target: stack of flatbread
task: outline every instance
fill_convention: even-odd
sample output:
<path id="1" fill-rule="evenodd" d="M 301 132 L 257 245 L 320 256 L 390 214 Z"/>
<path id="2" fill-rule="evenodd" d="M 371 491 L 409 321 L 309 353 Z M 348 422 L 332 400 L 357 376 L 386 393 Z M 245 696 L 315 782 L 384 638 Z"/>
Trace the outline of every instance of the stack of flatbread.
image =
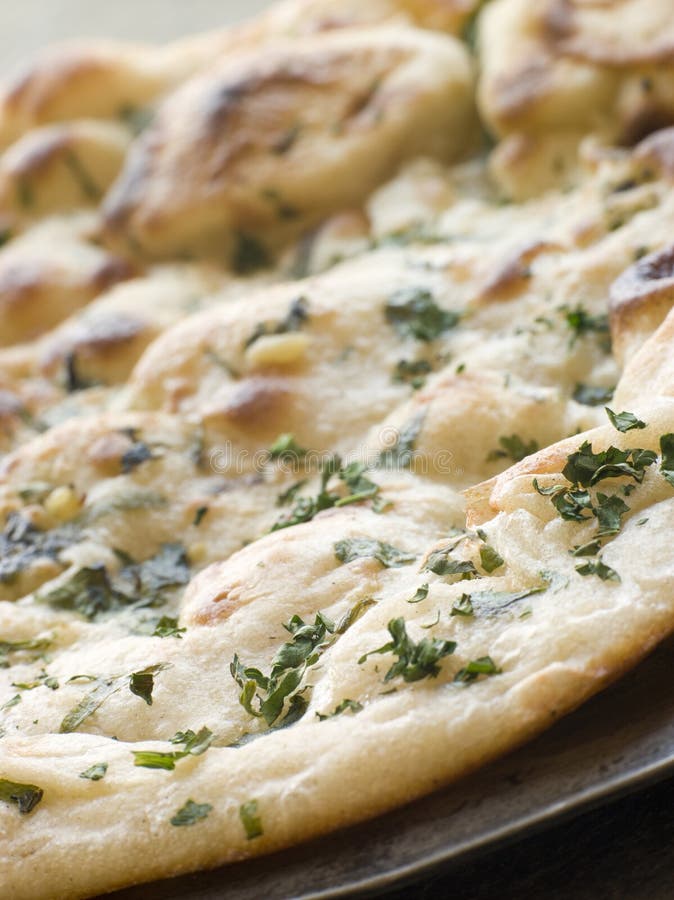
<path id="1" fill-rule="evenodd" d="M 10 898 L 77 898 L 275 850 L 390 809 L 458 778 L 533 736 L 635 664 L 674 629 L 674 312 L 674 38 L 669 0 L 368 0 L 288 0 L 248 25 L 163 47 L 87 42 L 48 51 L 2 88 L 0 112 L 0 895 Z"/>

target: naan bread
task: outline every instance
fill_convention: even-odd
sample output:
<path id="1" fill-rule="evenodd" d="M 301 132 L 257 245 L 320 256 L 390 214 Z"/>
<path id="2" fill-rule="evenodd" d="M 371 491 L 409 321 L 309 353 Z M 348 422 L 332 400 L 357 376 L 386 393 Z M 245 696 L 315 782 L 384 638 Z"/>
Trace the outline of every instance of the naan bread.
<path id="1" fill-rule="evenodd" d="M 669 123 L 671 25 L 666 3 L 493 0 L 480 11 L 474 0 L 287 0 L 249 24 L 158 48 L 94 43 L 48 52 L 0 98 L 0 447 L 0 894 L 20 900 L 74 899 L 268 852 L 386 811 L 460 777 L 533 736 L 616 678 L 674 630 L 672 531 L 674 524 L 674 197 L 674 141 Z M 499 141 L 486 160 L 475 105 Z"/>

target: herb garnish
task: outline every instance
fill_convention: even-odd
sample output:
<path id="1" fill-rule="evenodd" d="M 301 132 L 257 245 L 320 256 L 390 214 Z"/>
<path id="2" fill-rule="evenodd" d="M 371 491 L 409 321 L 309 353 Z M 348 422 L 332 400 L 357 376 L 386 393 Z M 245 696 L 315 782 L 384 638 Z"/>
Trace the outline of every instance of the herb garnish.
<path id="1" fill-rule="evenodd" d="M 579 383 L 576 386 L 572 396 L 575 401 L 583 405 L 594 407 L 604 405 L 612 400 L 615 391 L 615 387 L 607 388 Z"/>
<path id="2" fill-rule="evenodd" d="M 431 364 L 426 360 L 411 360 L 401 359 L 396 365 L 393 374 L 392 379 L 394 383 L 401 383 L 408 384 L 415 390 L 422 388 L 425 384 L 427 375 L 433 371 Z"/>
<path id="3" fill-rule="evenodd" d="M 80 773 L 79 777 L 93 781 L 101 780 L 106 774 L 108 767 L 108 762 L 103 762 L 94 764 L 84 771 Z"/>
<path id="4" fill-rule="evenodd" d="M 348 699 L 344 699 L 337 705 L 332 713 L 324 714 L 316 713 L 317 717 L 321 722 L 339 715 L 347 711 L 349 711 L 355 714 L 363 710 L 363 706 L 359 702 Z"/>
<path id="5" fill-rule="evenodd" d="M 463 561 L 459 561 L 449 558 L 456 546 L 456 542 L 450 546 L 442 548 L 434 551 L 429 554 L 423 567 L 423 571 L 430 571 L 440 576 L 451 575 L 461 575 L 463 580 L 468 580 L 479 576 L 473 563 L 469 560 Z"/>
<path id="6" fill-rule="evenodd" d="M 397 434 L 395 442 L 392 446 L 386 448 L 379 453 L 376 462 L 376 467 L 390 469 L 409 468 L 413 460 L 417 440 L 425 420 L 426 412 L 422 411 L 415 416 L 404 425 Z"/>
<path id="7" fill-rule="evenodd" d="M 201 820 L 206 818 L 213 808 L 211 804 L 205 803 L 201 804 L 197 803 L 191 799 L 188 799 L 184 806 L 170 819 L 170 823 L 176 827 L 187 826 L 192 826 Z"/>
<path id="8" fill-rule="evenodd" d="M 674 433 L 668 433 L 660 437 L 660 448 L 662 459 L 660 471 L 664 478 L 668 481 L 670 485 L 674 486 Z"/>
<path id="9" fill-rule="evenodd" d="M 166 664 L 155 664 L 143 670 L 126 675 L 98 678 L 90 676 L 76 676 L 70 679 L 70 682 L 82 679 L 95 682 L 94 688 L 79 701 L 66 715 L 62 721 L 59 729 L 59 733 L 69 733 L 73 732 L 88 718 L 99 709 L 102 704 L 111 696 L 127 684 L 131 692 L 141 697 L 150 706 L 152 702 L 152 692 L 154 685 L 154 675 L 166 668 Z"/>
<path id="10" fill-rule="evenodd" d="M 416 555 L 399 549 L 387 543 L 366 538 L 354 538 L 340 540 L 334 544 L 335 554 L 340 561 L 345 564 L 361 558 L 374 558 L 387 568 L 395 568 L 410 564 L 416 559 Z"/>
<path id="11" fill-rule="evenodd" d="M 241 805 L 239 809 L 239 815 L 245 830 L 247 839 L 250 840 L 260 837 L 264 834 L 262 823 L 259 814 L 257 801 L 253 799 Z"/>
<path id="12" fill-rule="evenodd" d="M 171 771 L 175 769 L 176 762 L 190 755 L 197 756 L 205 753 L 214 739 L 213 733 L 207 728 L 203 726 L 197 734 L 191 730 L 183 733 L 180 732 L 172 738 L 171 743 L 184 743 L 184 749 L 166 752 L 148 750 L 132 751 L 135 766 Z"/>
<path id="13" fill-rule="evenodd" d="M 499 437 L 499 442 L 500 448 L 491 451 L 487 457 L 487 461 L 492 461 L 503 458 L 509 458 L 515 462 L 519 462 L 526 457 L 536 452 L 539 448 L 537 441 L 533 439 L 528 442 L 524 441 L 520 436 L 514 434 L 509 436 L 503 436 Z"/>
<path id="14" fill-rule="evenodd" d="M 430 342 L 458 324 L 460 316 L 455 312 L 445 310 L 438 306 L 431 292 L 421 288 L 404 288 L 391 295 L 385 306 L 385 316 L 388 323 L 394 327 L 402 337 L 412 337 L 423 342 Z"/>
<path id="15" fill-rule="evenodd" d="M 493 572 L 504 565 L 504 559 L 499 555 L 497 551 L 488 544 L 484 544 L 479 550 L 482 568 L 489 574 Z"/>
<path id="16" fill-rule="evenodd" d="M 296 721 L 306 713 L 307 702 L 298 690 L 307 669 L 314 665 L 325 650 L 359 618 L 374 601 L 368 598 L 358 602 L 345 615 L 338 624 L 333 623 L 322 612 L 317 613 L 313 625 L 306 623 L 296 614 L 284 627 L 293 637 L 281 646 L 272 660 L 269 676 L 265 675 L 257 668 L 244 666 L 236 654 L 230 666 L 230 673 L 241 689 L 239 701 L 250 715 L 263 719 L 270 726 L 276 723 L 284 709 L 285 701 L 289 701 L 287 712 L 277 727 L 283 727 Z"/>
<path id="17" fill-rule="evenodd" d="M 423 583 L 417 590 L 413 597 L 406 602 L 413 604 L 420 602 L 426 599 L 428 595 L 429 591 L 429 583 Z"/>
<path id="18" fill-rule="evenodd" d="M 565 321 L 572 333 L 571 343 L 574 344 L 578 338 L 591 333 L 599 334 L 604 342 L 610 346 L 608 314 L 600 314 L 596 316 L 591 315 L 580 303 L 574 308 L 565 310 Z"/>
<path id="19" fill-rule="evenodd" d="M 291 302 L 287 314 L 282 320 L 275 323 L 263 322 L 258 324 L 244 344 L 244 349 L 248 348 L 260 338 L 269 335 L 277 335 L 299 331 L 309 319 L 309 306 L 306 298 L 301 296 Z"/>
<path id="20" fill-rule="evenodd" d="M 299 445 L 292 434 L 285 433 L 278 436 L 268 451 L 270 460 L 278 460 L 295 462 L 307 455 L 308 451 Z"/>
<path id="21" fill-rule="evenodd" d="M 613 569 L 598 559 L 596 560 L 588 560 L 588 562 L 576 567 L 576 571 L 583 576 L 596 575 L 603 580 L 608 580 L 617 582 L 621 581 L 619 574 Z"/>
<path id="22" fill-rule="evenodd" d="M 42 799 L 44 793 L 43 789 L 31 784 L 25 784 L 13 782 L 4 778 L 0 780 L 0 801 L 10 804 L 15 804 L 21 814 L 27 814 L 31 812 Z"/>
<path id="23" fill-rule="evenodd" d="M 161 638 L 174 637 L 178 639 L 182 639 L 182 634 L 188 630 L 184 627 L 178 627 L 178 619 L 170 616 L 162 616 L 156 623 L 152 636 Z"/>
<path id="24" fill-rule="evenodd" d="M 645 429 L 646 423 L 639 419 L 633 413 L 625 411 L 618 413 L 613 412 L 610 408 L 605 407 L 608 418 L 615 429 L 623 433 L 627 432 L 633 429 Z"/>
<path id="25" fill-rule="evenodd" d="M 303 497 L 297 498 L 294 506 L 290 512 L 282 515 L 270 530 L 275 531 L 312 520 L 320 511 L 334 507 L 340 507 L 374 498 L 379 492 L 379 487 L 365 476 L 367 468 L 363 463 L 353 462 L 342 468 L 340 457 L 335 455 L 322 463 L 320 488 L 316 497 Z M 327 489 L 327 484 L 334 474 L 346 485 L 349 492 L 345 495 Z M 293 499 L 304 482 L 291 488 Z M 288 497 L 287 492 L 282 498 Z"/>
<path id="26" fill-rule="evenodd" d="M 237 274 L 246 275 L 271 266 L 271 257 L 266 247 L 257 238 L 240 231 L 236 236 L 236 242 L 232 262 L 232 267 Z"/>
<path id="27" fill-rule="evenodd" d="M 364 663 L 370 655 L 391 653 L 399 658 L 385 674 L 384 681 L 388 682 L 400 675 L 405 682 L 414 682 L 429 677 L 436 678 L 440 671 L 439 660 L 454 653 L 457 645 L 454 641 L 424 638 L 417 644 L 408 636 L 404 618 L 400 617 L 390 621 L 387 626 L 392 640 L 375 650 L 368 652 L 358 660 L 359 664 Z"/>
<path id="28" fill-rule="evenodd" d="M 0 582 L 5 583 L 13 582 L 18 574 L 29 567 L 38 560 L 46 558 L 57 561 L 61 551 L 69 547 L 79 539 L 78 527 L 71 523 L 46 531 L 40 531 L 18 512 L 12 512 L 7 516 L 5 529 L 0 538 Z"/>
<path id="29" fill-rule="evenodd" d="M 502 669 L 496 665 L 490 656 L 485 656 L 472 661 L 458 671 L 453 679 L 455 683 L 469 684 L 478 679 L 481 675 L 490 676 L 502 673 Z"/>

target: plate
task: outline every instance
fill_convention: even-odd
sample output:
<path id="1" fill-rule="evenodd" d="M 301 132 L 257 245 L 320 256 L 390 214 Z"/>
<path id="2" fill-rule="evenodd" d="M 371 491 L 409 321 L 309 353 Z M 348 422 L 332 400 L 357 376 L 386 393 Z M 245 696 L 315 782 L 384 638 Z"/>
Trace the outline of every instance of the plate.
<path id="1" fill-rule="evenodd" d="M 379 893 L 426 875 L 440 867 L 474 856 L 674 774 L 674 693 L 670 688 L 674 661 L 674 642 L 670 640 L 625 678 L 550 729 L 538 739 L 465 780 L 376 819 L 274 855 L 209 871 L 144 885 L 106 895 L 111 900 L 285 900 L 324 900 Z"/>

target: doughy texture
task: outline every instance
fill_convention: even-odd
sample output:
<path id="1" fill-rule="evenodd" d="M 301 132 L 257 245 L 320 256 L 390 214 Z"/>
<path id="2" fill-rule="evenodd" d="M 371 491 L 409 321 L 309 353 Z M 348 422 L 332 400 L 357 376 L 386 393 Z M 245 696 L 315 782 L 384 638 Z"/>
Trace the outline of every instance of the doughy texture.
<path id="1" fill-rule="evenodd" d="M 669 116 L 671 22 L 667 4 L 491 1 L 479 13 L 473 0 L 289 0 L 247 25 L 157 48 L 91 43 L 47 53 L 0 98 L 0 682 L 0 896 L 29 900 L 78 898 L 272 851 L 383 812 L 458 778 L 530 738 L 620 675 L 674 629 L 672 530 L 674 523 L 674 224 L 672 128 L 649 132 Z M 480 149 L 474 78 L 483 120 L 501 139 L 488 155 Z"/>

